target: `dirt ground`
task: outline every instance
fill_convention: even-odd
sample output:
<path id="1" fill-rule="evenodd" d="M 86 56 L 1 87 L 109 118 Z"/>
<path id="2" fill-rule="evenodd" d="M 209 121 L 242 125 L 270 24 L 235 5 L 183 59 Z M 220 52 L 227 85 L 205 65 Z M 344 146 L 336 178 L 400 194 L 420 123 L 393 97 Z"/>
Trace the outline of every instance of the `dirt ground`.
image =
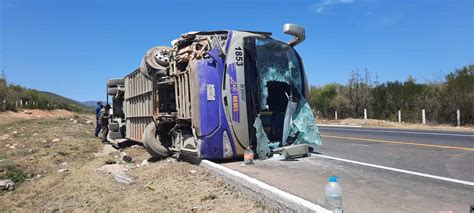
<path id="1" fill-rule="evenodd" d="M 351 125 L 367 127 L 388 128 L 396 128 L 419 129 L 426 129 L 439 130 L 462 131 L 474 131 L 474 126 L 469 126 L 457 127 L 446 125 L 433 125 L 427 124 L 427 125 L 407 123 L 401 123 L 382 120 L 372 119 L 363 120 L 365 119 L 358 119 L 348 118 L 346 119 L 333 120 L 317 119 L 317 122 L 320 124 L 347 125 Z"/>
<path id="2" fill-rule="evenodd" d="M 153 161 L 141 146 L 135 145 L 120 151 L 114 149 L 109 145 L 103 145 L 93 134 L 93 125 L 87 121 L 93 117 L 79 116 L 65 113 L 61 115 L 42 116 L 33 118 L 11 117 L 7 114 L 0 114 L 1 119 L 8 118 L 9 122 L 0 123 L 0 180 L 10 178 L 16 182 L 16 189 L 12 191 L 0 191 L 0 212 L 18 211 L 22 212 L 41 211 L 147 211 L 228 211 L 251 212 L 272 211 L 265 203 L 251 198 L 234 185 L 225 181 L 204 168 L 170 158 L 159 161 Z M 115 181 L 124 175 L 132 179 L 134 183 L 126 184 Z M 131 156 L 132 162 L 126 163 L 122 156 Z"/>
<path id="3" fill-rule="evenodd" d="M 46 110 L 30 109 L 26 110 L 21 110 L 17 112 L 8 111 L 6 112 L 0 112 L 0 125 L 6 124 L 23 120 L 28 120 L 42 118 L 70 118 L 74 116 L 74 113 L 71 112 L 66 110 L 50 110 L 48 111 Z"/>

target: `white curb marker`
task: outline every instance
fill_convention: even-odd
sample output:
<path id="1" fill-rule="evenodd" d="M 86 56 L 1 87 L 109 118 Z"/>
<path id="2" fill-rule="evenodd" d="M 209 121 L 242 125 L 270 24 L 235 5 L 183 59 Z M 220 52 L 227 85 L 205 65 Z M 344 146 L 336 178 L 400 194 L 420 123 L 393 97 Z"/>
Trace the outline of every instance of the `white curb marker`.
<path id="1" fill-rule="evenodd" d="M 307 210 L 315 212 L 328 213 L 332 212 L 321 206 L 289 193 L 267 184 L 254 178 L 248 176 L 237 171 L 230 169 L 226 167 L 212 162 L 207 160 L 202 160 L 201 165 L 205 167 L 229 178 L 238 183 L 238 179 L 247 183 L 246 187 L 254 190 L 259 189 L 272 194 L 278 197 L 282 200 L 286 202 L 286 204 L 290 204 L 301 208 L 306 212 Z"/>

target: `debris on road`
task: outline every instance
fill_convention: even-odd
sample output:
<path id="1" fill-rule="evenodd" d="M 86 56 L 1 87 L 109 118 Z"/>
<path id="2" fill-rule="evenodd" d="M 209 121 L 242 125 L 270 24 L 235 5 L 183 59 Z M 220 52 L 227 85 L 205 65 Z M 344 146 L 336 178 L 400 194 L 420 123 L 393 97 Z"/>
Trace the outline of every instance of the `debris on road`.
<path id="1" fill-rule="evenodd" d="M 148 160 L 145 159 L 145 161 L 144 159 L 140 165 L 141 166 L 145 166 L 149 165 Z"/>
<path id="2" fill-rule="evenodd" d="M 156 188 L 153 183 L 154 182 L 151 182 L 147 183 L 144 187 L 148 190 L 156 190 Z"/>
<path id="3" fill-rule="evenodd" d="M 287 146 L 281 148 L 281 155 L 286 159 L 290 159 L 307 156 L 309 151 L 309 148 L 307 144 L 301 144 L 297 145 Z"/>
<path id="4" fill-rule="evenodd" d="M 0 180 L 0 190 L 6 190 L 10 191 L 14 190 L 16 185 L 15 184 L 12 180 L 8 179 L 4 179 L 6 180 Z"/>
<path id="5" fill-rule="evenodd" d="M 64 173 L 69 171 L 69 169 L 60 169 L 59 168 L 58 173 Z"/>
<path id="6" fill-rule="evenodd" d="M 114 177 L 114 178 L 117 182 L 122 183 L 128 185 L 133 184 L 134 182 L 134 180 L 125 174 L 116 174 Z"/>
<path id="7" fill-rule="evenodd" d="M 104 162 L 107 164 L 116 164 L 116 161 L 114 160 L 109 159 Z"/>
<path id="8" fill-rule="evenodd" d="M 189 172 L 190 174 L 194 174 L 198 171 L 194 170 L 190 170 Z"/>
<path id="9" fill-rule="evenodd" d="M 131 156 L 127 155 L 126 155 L 125 156 L 124 155 L 122 159 L 124 162 L 131 163 L 132 163 L 133 160 Z"/>

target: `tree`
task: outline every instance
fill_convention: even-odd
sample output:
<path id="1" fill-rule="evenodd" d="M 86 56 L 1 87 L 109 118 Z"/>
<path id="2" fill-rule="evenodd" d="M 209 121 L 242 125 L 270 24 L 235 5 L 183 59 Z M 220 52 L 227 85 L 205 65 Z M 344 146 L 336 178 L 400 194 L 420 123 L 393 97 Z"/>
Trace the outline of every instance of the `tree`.
<path id="1" fill-rule="evenodd" d="M 432 123 L 456 123 L 456 110 L 461 109 L 461 124 L 474 124 L 474 65 L 469 65 L 455 71 L 446 75 L 444 82 L 422 83 L 417 83 L 415 78 L 409 76 L 404 82 L 396 81 L 390 81 L 385 83 L 379 84 L 377 79 L 375 84 L 371 81 L 370 74 L 366 69 L 362 78 L 358 70 L 353 71 L 346 85 L 330 84 L 320 87 L 311 87 L 310 96 L 308 99 L 312 107 L 317 111 L 319 116 L 326 118 L 333 118 L 336 109 L 340 118 L 345 118 L 349 117 L 358 118 L 362 116 L 363 109 L 367 109 L 370 118 L 397 120 L 397 111 L 402 110 L 402 120 L 408 122 L 421 122 L 421 109 L 426 109 L 427 120 Z"/>

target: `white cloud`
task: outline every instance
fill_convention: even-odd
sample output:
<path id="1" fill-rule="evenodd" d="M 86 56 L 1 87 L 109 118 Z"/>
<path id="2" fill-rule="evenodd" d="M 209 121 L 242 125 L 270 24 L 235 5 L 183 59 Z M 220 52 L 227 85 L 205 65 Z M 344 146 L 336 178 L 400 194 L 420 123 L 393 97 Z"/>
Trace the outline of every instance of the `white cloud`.
<path id="1" fill-rule="evenodd" d="M 355 1 L 353 0 L 321 0 L 320 2 L 315 4 L 312 6 L 313 10 L 317 13 L 322 13 L 326 8 L 341 4 L 347 4 L 352 3 Z"/>

